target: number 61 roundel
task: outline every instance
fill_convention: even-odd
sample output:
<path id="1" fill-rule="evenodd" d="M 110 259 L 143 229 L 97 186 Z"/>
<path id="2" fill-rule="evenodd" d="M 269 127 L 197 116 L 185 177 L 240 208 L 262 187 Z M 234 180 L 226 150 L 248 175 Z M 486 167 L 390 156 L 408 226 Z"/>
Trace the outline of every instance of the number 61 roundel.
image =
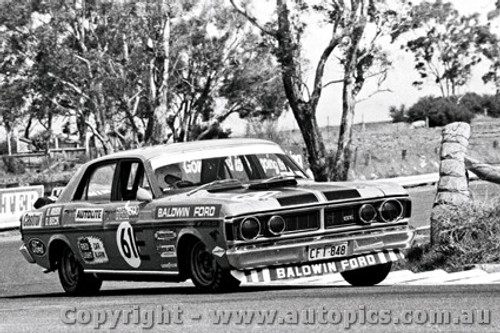
<path id="1" fill-rule="evenodd" d="M 136 243 L 135 238 L 134 230 L 129 222 L 122 222 L 117 229 L 116 238 L 117 243 L 120 254 L 129 265 L 134 268 L 137 268 L 141 265 L 141 261 Z"/>

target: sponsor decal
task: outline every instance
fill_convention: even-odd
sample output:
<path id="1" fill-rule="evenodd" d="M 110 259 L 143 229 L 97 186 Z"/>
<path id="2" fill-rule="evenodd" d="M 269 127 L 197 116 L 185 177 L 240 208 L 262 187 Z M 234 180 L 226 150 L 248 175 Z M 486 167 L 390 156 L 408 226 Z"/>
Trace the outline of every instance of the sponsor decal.
<path id="1" fill-rule="evenodd" d="M 254 270 L 246 271 L 231 271 L 232 275 L 239 280 L 252 283 L 259 282 L 266 282 L 299 278 L 306 277 L 327 275 L 385 263 L 405 258 L 399 250 L 388 250 L 390 251 L 375 252 L 365 255 L 325 262 L 297 265 L 291 265 Z"/>
<path id="2" fill-rule="evenodd" d="M 240 158 L 236 156 L 230 156 L 225 159 L 225 163 L 226 165 L 230 170 L 231 171 L 243 172 L 244 171 L 244 167 L 242 162 Z"/>
<path id="3" fill-rule="evenodd" d="M 47 214 L 49 216 L 59 216 L 61 213 L 62 207 L 60 206 L 56 207 L 50 207 L 52 208 L 48 209 Z"/>
<path id="4" fill-rule="evenodd" d="M 33 239 L 31 239 L 29 243 L 29 247 L 31 251 L 34 255 L 40 256 L 44 256 L 46 252 L 46 248 L 45 244 L 40 240 L 35 238 Z"/>
<path id="5" fill-rule="evenodd" d="M 275 158 L 277 157 L 271 158 L 270 159 L 268 154 L 264 157 L 259 158 L 260 163 L 263 168 L 266 172 L 267 175 L 270 171 L 274 172 L 274 174 L 279 175 L 281 171 L 286 171 L 287 169 L 285 165 L 282 160 Z"/>
<path id="6" fill-rule="evenodd" d="M 41 226 L 41 219 L 42 213 L 37 212 L 35 213 L 25 213 L 22 219 L 22 225 L 23 229 L 35 228 Z"/>
<path id="7" fill-rule="evenodd" d="M 225 253 L 225 250 L 217 246 L 212 250 L 212 254 L 218 257 L 222 257 Z"/>
<path id="8" fill-rule="evenodd" d="M 169 230 L 160 230 L 155 233 L 155 239 L 158 240 L 165 240 L 169 241 L 174 240 L 177 238 L 177 234 L 175 231 Z"/>
<path id="9" fill-rule="evenodd" d="M 136 242 L 135 233 L 132 226 L 129 222 L 126 221 L 121 223 L 118 227 L 116 235 L 116 241 L 120 254 L 127 264 L 134 268 L 138 268 L 141 264 L 141 260 L 138 247 Z"/>
<path id="10" fill-rule="evenodd" d="M 117 221 L 124 220 L 128 220 L 131 218 L 137 218 L 139 215 L 139 206 L 137 205 L 130 205 L 130 202 L 127 202 L 125 206 L 116 208 L 116 212 L 115 217 Z"/>
<path id="11" fill-rule="evenodd" d="M 77 209 L 76 211 L 75 218 L 75 222 L 102 222 L 103 220 L 103 210 L 102 208 L 100 209 Z"/>
<path id="12" fill-rule="evenodd" d="M 282 192 L 276 191 L 263 191 L 261 192 L 257 192 L 238 195 L 233 198 L 235 200 L 245 201 L 250 200 L 266 200 L 270 198 L 274 197 L 281 193 Z"/>
<path id="13" fill-rule="evenodd" d="M 46 226 L 50 226 L 59 225 L 60 223 L 60 217 L 47 217 L 45 220 L 45 224 Z"/>
<path id="14" fill-rule="evenodd" d="M 162 269 L 168 269 L 177 270 L 178 266 L 178 264 L 173 262 L 168 262 L 170 263 L 165 263 L 160 265 Z"/>
<path id="15" fill-rule="evenodd" d="M 107 263 L 109 260 L 105 250 L 103 242 L 100 238 L 93 236 L 88 236 L 84 237 L 78 237 L 78 248 L 81 256 L 84 261 L 89 264 L 100 264 Z"/>
<path id="16" fill-rule="evenodd" d="M 46 215 L 45 220 L 45 224 L 46 226 L 50 226 L 59 225 L 60 223 L 60 217 L 62 209 L 62 208 L 63 207 L 60 206 L 56 207 L 52 207 L 48 209 Z"/>
<path id="17" fill-rule="evenodd" d="M 171 206 L 157 207 L 155 215 L 157 219 L 167 219 L 190 218 L 203 218 L 218 217 L 220 211 L 221 205 L 183 205 L 181 206 Z"/>
<path id="18" fill-rule="evenodd" d="M 176 249 L 175 245 L 162 245 L 157 247 L 157 250 L 161 258 L 170 258 L 175 257 L 177 256 Z"/>

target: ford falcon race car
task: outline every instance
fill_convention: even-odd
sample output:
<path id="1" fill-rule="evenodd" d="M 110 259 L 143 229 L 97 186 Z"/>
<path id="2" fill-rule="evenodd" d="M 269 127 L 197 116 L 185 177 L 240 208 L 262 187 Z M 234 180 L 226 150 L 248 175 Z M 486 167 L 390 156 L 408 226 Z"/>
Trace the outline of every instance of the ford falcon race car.
<path id="1" fill-rule="evenodd" d="M 412 205 L 408 195 L 399 185 L 378 183 L 374 186 L 367 183 L 316 183 L 276 143 L 254 139 L 226 139 L 164 145 L 116 153 L 96 159 L 82 166 L 55 201 L 38 203 L 38 209 L 25 213 L 21 218 L 22 246 L 20 250 L 28 262 L 40 265 L 48 272 L 57 271 L 63 289 L 69 294 L 89 294 L 99 291 L 103 280 L 182 281 L 189 279 L 201 290 L 214 292 L 232 290 L 242 282 L 268 282 L 340 273 L 346 281 L 355 286 L 368 286 L 382 282 L 390 271 L 392 262 L 403 258 L 402 250 L 409 247 L 414 235 L 408 225 Z"/>

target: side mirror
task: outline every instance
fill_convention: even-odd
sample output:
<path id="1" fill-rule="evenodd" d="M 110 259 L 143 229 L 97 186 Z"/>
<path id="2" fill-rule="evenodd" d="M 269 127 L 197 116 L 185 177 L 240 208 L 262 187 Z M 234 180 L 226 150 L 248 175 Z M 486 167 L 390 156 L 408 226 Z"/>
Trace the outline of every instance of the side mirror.
<path id="1" fill-rule="evenodd" d="M 40 197 L 35 201 L 34 205 L 33 205 L 35 209 L 37 209 L 52 203 L 56 202 L 56 199 L 52 197 Z"/>
<path id="2" fill-rule="evenodd" d="M 143 188 L 138 188 L 137 193 L 137 200 L 142 202 L 146 202 L 148 203 L 152 201 L 153 199 L 151 192 Z"/>

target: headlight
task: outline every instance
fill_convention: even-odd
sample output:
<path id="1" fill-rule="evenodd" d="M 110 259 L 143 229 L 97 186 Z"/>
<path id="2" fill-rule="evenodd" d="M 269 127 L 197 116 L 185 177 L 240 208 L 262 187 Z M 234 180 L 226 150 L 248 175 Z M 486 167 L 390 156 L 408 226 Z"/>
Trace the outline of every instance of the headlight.
<path id="1" fill-rule="evenodd" d="M 377 212 L 374 206 L 370 204 L 364 204 L 360 207 L 359 212 L 359 216 L 361 221 L 366 224 L 370 223 L 376 219 L 377 213 Z"/>
<path id="2" fill-rule="evenodd" d="M 261 226 L 260 222 L 257 218 L 253 217 L 250 217 L 243 220 L 240 227 L 240 235 L 242 239 L 247 240 L 252 240 L 256 238 L 257 238 L 261 231 Z"/>
<path id="3" fill-rule="evenodd" d="M 402 217 L 403 213 L 403 207 L 401 203 L 397 200 L 386 200 L 381 204 L 379 208 L 379 212 L 381 219 L 385 222 L 393 222 L 397 220 Z"/>
<path id="4" fill-rule="evenodd" d="M 277 216 L 272 216 L 269 220 L 267 224 L 269 232 L 273 235 L 278 235 L 282 234 L 285 230 L 286 225 L 285 224 L 285 220 L 280 216 L 275 215 Z"/>

